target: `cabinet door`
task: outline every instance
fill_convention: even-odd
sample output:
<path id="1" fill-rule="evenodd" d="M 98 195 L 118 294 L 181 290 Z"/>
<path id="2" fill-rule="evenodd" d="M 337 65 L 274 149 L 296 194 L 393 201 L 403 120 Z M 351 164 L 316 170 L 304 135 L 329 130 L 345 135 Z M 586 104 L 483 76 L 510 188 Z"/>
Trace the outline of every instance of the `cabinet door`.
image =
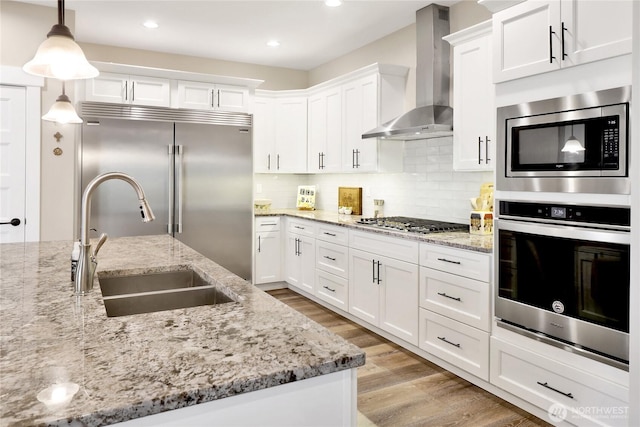
<path id="1" fill-rule="evenodd" d="M 491 33 L 454 47 L 454 104 L 453 166 L 455 170 L 464 171 L 492 170 L 494 163 L 495 132 L 494 105 L 494 89 L 491 72 Z"/>
<path id="2" fill-rule="evenodd" d="M 128 76 L 119 74 L 107 73 L 101 73 L 97 78 L 86 80 L 86 100 L 89 101 L 99 102 L 120 103 L 128 102 Z"/>
<path id="3" fill-rule="evenodd" d="M 256 239 L 255 246 L 256 250 L 255 257 L 255 284 L 275 282 L 281 280 L 281 250 L 280 231 L 273 232 L 262 232 L 256 233 Z"/>
<path id="4" fill-rule="evenodd" d="M 633 2 L 617 0 L 602 1 L 562 0 L 561 4 L 562 24 L 566 28 L 564 32 L 565 52 L 568 56 L 564 58 L 563 66 L 579 64 L 595 61 L 624 54 L 631 53 L 632 17 L 632 10 Z"/>
<path id="5" fill-rule="evenodd" d="M 307 171 L 307 101 L 306 97 L 296 97 L 292 98 L 284 98 L 276 100 L 275 134 L 276 140 L 276 154 L 275 159 L 271 159 L 271 171 L 293 173 L 303 173 Z"/>
<path id="6" fill-rule="evenodd" d="M 378 125 L 378 75 L 373 75 L 343 85 L 343 159 L 343 171 L 353 171 L 357 172 L 368 171 L 375 171 L 377 167 L 377 140 L 362 140 L 362 134 Z"/>
<path id="7" fill-rule="evenodd" d="M 418 345 L 418 328 L 419 324 L 418 313 L 419 298 L 418 271 L 418 265 L 388 258 L 380 258 L 380 290 L 382 294 L 381 299 L 379 327 L 412 344 Z"/>
<path id="8" fill-rule="evenodd" d="M 213 95 L 214 85 L 200 82 L 182 81 L 178 81 L 178 99 L 177 104 L 179 108 L 187 108 L 207 110 L 211 110 L 213 107 Z"/>
<path id="9" fill-rule="evenodd" d="M 498 12 L 493 15 L 494 59 L 494 82 L 500 82 L 559 69 L 562 54 L 561 49 L 561 39 L 560 2 L 557 0 L 541 1 L 524 2 Z"/>
<path id="10" fill-rule="evenodd" d="M 313 293 L 315 278 L 315 239 L 310 238 L 291 233 L 287 233 L 287 238 L 285 256 L 285 280 L 291 285 L 307 292 Z"/>
<path id="11" fill-rule="evenodd" d="M 214 108 L 217 110 L 233 112 L 247 112 L 249 103 L 249 90 L 243 87 L 224 85 L 216 85 L 214 91 Z"/>
<path id="12" fill-rule="evenodd" d="M 341 98 L 342 94 L 341 87 L 337 86 L 314 95 L 309 98 L 308 103 L 308 171 L 320 173 L 340 171 L 342 150 L 342 117 Z"/>
<path id="13" fill-rule="evenodd" d="M 170 107 L 170 81 L 167 79 L 163 79 L 148 77 L 131 76 L 130 81 L 130 99 L 132 104 L 153 106 Z"/>
<path id="14" fill-rule="evenodd" d="M 275 165 L 275 99 L 264 97 L 254 97 L 253 131 L 254 172 L 259 173 L 266 173 L 272 171 L 271 165 Z"/>
<path id="15" fill-rule="evenodd" d="M 380 293 L 379 289 L 380 285 L 377 280 L 378 274 L 377 264 L 372 254 L 354 249 L 349 249 L 349 313 L 378 327 L 379 322 L 379 307 Z"/>

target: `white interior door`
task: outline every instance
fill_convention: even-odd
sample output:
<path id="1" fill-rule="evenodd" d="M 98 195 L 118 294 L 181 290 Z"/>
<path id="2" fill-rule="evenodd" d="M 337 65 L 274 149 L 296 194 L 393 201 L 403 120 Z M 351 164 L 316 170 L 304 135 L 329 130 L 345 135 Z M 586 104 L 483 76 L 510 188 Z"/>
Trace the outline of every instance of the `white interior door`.
<path id="1" fill-rule="evenodd" d="M 25 213 L 26 145 L 26 91 L 25 87 L 0 86 L 0 224 L 0 243 L 25 242 Z"/>

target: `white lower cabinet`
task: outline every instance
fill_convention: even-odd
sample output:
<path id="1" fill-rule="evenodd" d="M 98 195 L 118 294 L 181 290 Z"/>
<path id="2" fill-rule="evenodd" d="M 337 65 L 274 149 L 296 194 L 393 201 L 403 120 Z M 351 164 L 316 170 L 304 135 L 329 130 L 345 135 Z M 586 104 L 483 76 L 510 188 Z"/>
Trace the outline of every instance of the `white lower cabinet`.
<path id="1" fill-rule="evenodd" d="M 626 426 L 629 401 L 627 388 L 595 374 L 527 350 L 496 337 L 491 337 L 491 383 L 548 412 L 555 422 L 564 421 L 580 426 Z"/>
<path id="2" fill-rule="evenodd" d="M 469 372 L 486 381 L 489 379 L 489 334 L 485 332 L 425 309 L 420 308 L 420 338 L 419 347 L 424 350 L 444 360 Z"/>
<path id="3" fill-rule="evenodd" d="M 418 344 L 418 265 L 383 256 L 378 254 L 350 248 L 349 253 L 349 313 L 414 345 Z M 384 241 L 379 241 L 379 245 L 384 245 Z"/>
<path id="4" fill-rule="evenodd" d="M 334 226 L 322 223 L 319 223 L 316 230 L 316 296 L 326 302 L 344 311 L 348 311 L 349 265 L 348 232 L 345 227 Z"/>
<path id="5" fill-rule="evenodd" d="M 326 302 L 344 311 L 348 311 L 348 279 L 327 272 L 320 269 L 316 269 L 316 296 Z"/>
<path id="6" fill-rule="evenodd" d="M 254 263 L 255 261 L 254 276 L 253 284 L 271 283 L 282 280 L 282 248 L 280 226 L 280 217 L 257 217 L 255 220 L 255 240 L 254 244 L 255 252 Z"/>
<path id="7" fill-rule="evenodd" d="M 315 226 L 313 222 L 293 219 L 286 219 L 287 228 L 285 250 L 285 281 L 291 285 L 309 293 L 313 293 L 315 288 L 315 261 L 316 257 L 315 248 Z"/>
<path id="8" fill-rule="evenodd" d="M 486 381 L 489 379 L 489 336 L 491 321 L 490 279 L 491 257 L 487 254 L 437 245 L 422 243 L 420 247 L 420 348 Z"/>

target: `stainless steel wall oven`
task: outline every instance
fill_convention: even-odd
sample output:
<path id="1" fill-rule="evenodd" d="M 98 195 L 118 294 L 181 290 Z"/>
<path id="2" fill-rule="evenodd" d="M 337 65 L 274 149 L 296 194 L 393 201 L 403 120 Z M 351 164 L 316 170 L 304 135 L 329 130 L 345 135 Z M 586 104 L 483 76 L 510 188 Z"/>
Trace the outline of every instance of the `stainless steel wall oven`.
<path id="1" fill-rule="evenodd" d="M 499 325 L 623 369 L 628 369 L 629 350 L 630 228 L 630 208 L 624 207 L 586 206 L 516 201 L 500 201 L 498 218 L 495 223 L 497 250 L 496 267 L 495 313 Z"/>
<path id="2" fill-rule="evenodd" d="M 498 165 L 496 189 L 515 191 L 535 191 L 610 194 L 630 194 L 628 167 L 628 125 L 630 86 L 503 107 L 497 110 L 498 122 L 497 151 Z"/>

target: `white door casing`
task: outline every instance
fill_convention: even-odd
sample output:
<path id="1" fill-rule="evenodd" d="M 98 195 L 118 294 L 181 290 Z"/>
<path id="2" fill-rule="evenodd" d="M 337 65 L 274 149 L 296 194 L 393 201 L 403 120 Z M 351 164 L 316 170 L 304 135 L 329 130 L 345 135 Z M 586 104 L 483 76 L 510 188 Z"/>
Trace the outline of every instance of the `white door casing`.
<path id="1" fill-rule="evenodd" d="M 41 107 L 41 89 L 44 84 L 44 78 L 27 75 L 20 67 L 0 66 L 0 96 L 1 100 L 0 130 L 0 221 L 5 222 L 17 217 L 22 221 L 19 227 L 7 225 L 0 226 L 0 243 L 27 241 L 40 241 L 40 157 L 41 129 L 40 125 Z"/>
<path id="2" fill-rule="evenodd" d="M 0 86 L 0 243 L 24 242 L 25 238 L 25 178 L 26 160 L 25 119 L 26 91 L 24 87 L 12 86 Z M 10 224 L 13 219 L 18 225 Z"/>

